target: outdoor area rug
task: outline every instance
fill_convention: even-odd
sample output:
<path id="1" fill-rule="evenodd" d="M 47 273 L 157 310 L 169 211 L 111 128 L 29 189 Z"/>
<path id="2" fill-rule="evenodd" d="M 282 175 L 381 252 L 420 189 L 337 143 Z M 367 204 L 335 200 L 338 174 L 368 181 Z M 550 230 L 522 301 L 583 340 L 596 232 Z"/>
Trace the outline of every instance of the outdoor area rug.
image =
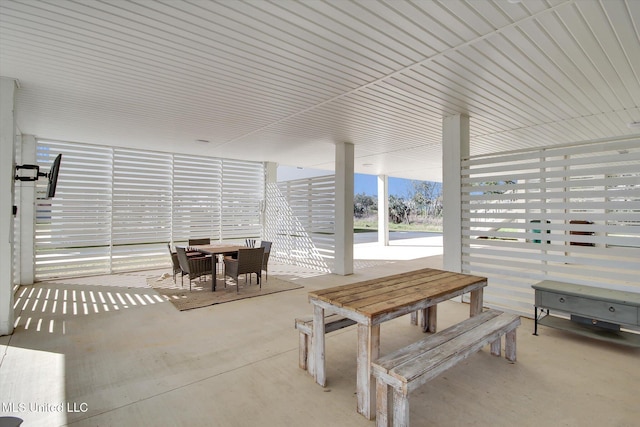
<path id="1" fill-rule="evenodd" d="M 304 286 L 271 276 L 265 281 L 263 277 L 262 289 L 257 285 L 255 275 L 251 283 L 244 284 L 244 278 L 240 278 L 240 289 L 238 294 L 234 280 L 228 280 L 226 288 L 222 279 L 218 279 L 215 293 L 211 291 L 211 281 L 195 279 L 192 283 L 192 288 L 190 292 L 188 278 L 184 277 L 184 288 L 178 275 L 174 284 L 172 275 L 158 277 L 147 278 L 147 284 L 174 305 L 178 310 L 183 311 L 249 298 L 302 288 Z"/>

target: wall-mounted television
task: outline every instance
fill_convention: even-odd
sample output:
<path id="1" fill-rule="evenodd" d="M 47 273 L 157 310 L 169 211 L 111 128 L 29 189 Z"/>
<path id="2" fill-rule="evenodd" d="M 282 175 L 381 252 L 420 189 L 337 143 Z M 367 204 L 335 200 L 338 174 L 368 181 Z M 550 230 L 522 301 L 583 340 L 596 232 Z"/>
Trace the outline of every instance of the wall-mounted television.
<path id="1" fill-rule="evenodd" d="M 46 198 L 52 198 L 55 196 L 59 171 L 60 167 L 62 154 L 58 154 L 53 163 L 48 173 L 40 172 L 40 166 L 33 164 L 15 165 L 15 173 L 14 180 L 19 181 L 25 181 L 29 182 L 36 181 L 41 177 L 45 177 L 48 179 L 47 188 L 47 194 Z M 34 175 L 28 176 L 21 176 L 19 171 L 26 170 L 30 171 Z"/>
<path id="2" fill-rule="evenodd" d="M 47 198 L 51 198 L 55 197 L 56 188 L 61 161 L 62 154 L 58 154 L 53 163 L 48 174 L 47 175 L 48 179 L 47 192 Z"/>

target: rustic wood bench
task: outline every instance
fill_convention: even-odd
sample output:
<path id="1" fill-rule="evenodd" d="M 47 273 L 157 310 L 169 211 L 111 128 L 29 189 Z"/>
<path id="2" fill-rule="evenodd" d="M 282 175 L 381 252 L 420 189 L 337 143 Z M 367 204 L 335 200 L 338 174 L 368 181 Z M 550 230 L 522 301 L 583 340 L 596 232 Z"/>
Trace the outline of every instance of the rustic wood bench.
<path id="1" fill-rule="evenodd" d="M 518 316 L 494 310 L 489 310 L 480 314 L 382 357 L 371 364 L 372 374 L 376 379 L 376 427 L 385 427 L 393 420 L 393 426 L 409 426 L 409 393 L 483 348 L 486 344 L 491 344 L 491 355 L 501 356 L 501 337 L 505 334 L 505 358 L 510 361 L 516 361 L 516 328 L 521 324 Z M 392 401 L 388 400 L 389 387 L 392 387 Z M 392 407 L 392 420 L 389 419 L 389 406 L 390 402 Z"/>
<path id="2" fill-rule="evenodd" d="M 304 370 L 309 370 L 309 359 L 313 326 L 313 316 L 308 316 L 295 319 L 295 327 L 299 332 L 299 367 Z M 355 321 L 336 314 L 328 314 L 324 316 L 325 330 L 325 334 L 356 324 Z"/>

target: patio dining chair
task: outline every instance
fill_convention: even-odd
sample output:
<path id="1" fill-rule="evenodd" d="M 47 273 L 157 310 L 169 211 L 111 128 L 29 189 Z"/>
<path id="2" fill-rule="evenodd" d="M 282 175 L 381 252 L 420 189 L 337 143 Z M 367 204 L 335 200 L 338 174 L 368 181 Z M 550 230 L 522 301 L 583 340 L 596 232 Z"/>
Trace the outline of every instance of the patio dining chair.
<path id="1" fill-rule="evenodd" d="M 182 269 L 181 269 L 178 257 L 177 252 L 172 251 L 170 243 L 166 243 L 172 260 L 173 280 L 175 284 L 176 282 L 176 276 L 178 273 L 182 273 Z"/>
<path id="2" fill-rule="evenodd" d="M 192 257 L 187 256 L 186 248 L 177 246 L 176 249 L 180 267 L 183 273 L 182 281 L 181 282 L 183 287 L 183 278 L 186 273 L 189 277 L 190 292 L 192 288 L 192 281 L 197 278 L 212 274 L 212 259 L 210 256 L 206 257 L 204 256 L 200 257 L 190 256 Z M 214 276 L 211 280 L 215 280 Z"/>
<path id="3" fill-rule="evenodd" d="M 209 238 L 198 238 L 194 239 L 189 239 L 188 242 L 188 246 L 190 247 L 198 245 L 210 245 L 211 243 L 211 239 Z M 188 257 L 189 256 L 193 256 L 193 254 L 196 254 L 201 257 L 205 255 L 199 252 L 195 251 L 193 252 L 187 252 Z M 206 255 L 206 256 L 210 257 L 212 255 Z"/>
<path id="4" fill-rule="evenodd" d="M 261 241 L 260 247 L 264 247 L 264 252 L 262 268 L 265 272 L 265 279 L 268 279 L 268 264 L 272 243 L 273 242 L 267 241 Z"/>
<path id="5" fill-rule="evenodd" d="M 230 277 L 235 280 L 237 288 L 237 293 L 239 293 L 239 285 L 238 276 L 244 274 L 245 276 L 245 284 L 247 280 L 246 275 L 249 274 L 249 280 L 251 280 L 251 275 L 256 273 L 257 281 L 261 289 L 261 274 L 263 262 L 264 250 L 263 246 L 258 248 L 243 248 L 238 250 L 238 255 L 237 259 L 224 258 L 225 272 L 225 278 Z M 225 281 L 225 288 L 226 286 L 226 279 Z"/>
<path id="6" fill-rule="evenodd" d="M 171 244 L 167 242 L 167 246 L 172 260 L 173 276 L 174 283 L 176 283 L 176 275 L 181 272 L 182 275 L 187 274 L 182 272 L 177 255 L 177 252 L 171 249 Z M 199 257 L 205 256 L 199 252 L 191 251 L 187 251 L 186 253 L 188 257 L 196 256 Z"/>

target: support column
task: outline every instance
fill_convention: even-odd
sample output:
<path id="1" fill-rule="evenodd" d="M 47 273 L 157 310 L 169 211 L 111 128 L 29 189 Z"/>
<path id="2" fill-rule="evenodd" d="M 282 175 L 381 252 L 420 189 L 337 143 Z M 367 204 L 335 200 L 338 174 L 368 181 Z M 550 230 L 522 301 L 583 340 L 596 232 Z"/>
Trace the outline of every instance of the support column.
<path id="1" fill-rule="evenodd" d="M 265 168 L 265 180 L 264 199 L 261 206 L 261 223 L 262 227 L 261 234 L 261 239 L 273 241 L 272 228 L 269 224 L 273 224 L 273 218 L 270 217 L 276 212 L 275 207 L 270 205 L 278 201 L 276 189 L 277 185 L 277 174 L 278 164 L 273 162 L 266 162 L 264 166 Z"/>
<path id="2" fill-rule="evenodd" d="M 443 244 L 444 253 L 443 265 L 446 270 L 457 272 L 462 272 L 462 227 L 461 194 L 461 160 L 469 156 L 470 151 L 469 122 L 469 116 L 462 114 L 446 117 L 443 120 L 443 142 L 442 146 L 443 158 Z"/>
<path id="3" fill-rule="evenodd" d="M 341 275 L 348 275 L 353 273 L 353 216 L 354 194 L 354 145 L 351 143 L 336 143 L 335 150 L 335 183 L 336 187 L 335 192 L 335 260 L 334 273 Z"/>
<path id="4" fill-rule="evenodd" d="M 12 208 L 15 204 L 14 199 L 14 166 L 15 148 L 14 141 L 16 130 L 14 117 L 15 95 L 17 84 L 15 79 L 0 77 L 0 249 L 0 335 L 10 335 L 13 331 L 14 316 L 13 305 L 14 301 L 13 288 L 13 233 L 14 221 Z"/>
<path id="5" fill-rule="evenodd" d="M 20 226 L 19 237 L 19 241 L 14 244 L 14 250 L 19 251 L 19 264 L 15 267 L 19 269 L 19 285 L 30 285 L 34 283 L 35 277 L 35 229 L 36 207 L 36 182 L 30 182 L 26 181 L 20 183 L 20 199 L 18 209 L 19 222 Z M 36 140 L 34 135 L 22 135 L 20 147 L 20 164 L 36 164 Z"/>
<path id="6" fill-rule="evenodd" d="M 389 204 L 388 176 L 384 175 L 379 175 L 377 180 L 378 198 L 377 200 L 378 204 L 378 242 L 383 246 L 389 246 L 389 216 L 388 212 Z"/>

